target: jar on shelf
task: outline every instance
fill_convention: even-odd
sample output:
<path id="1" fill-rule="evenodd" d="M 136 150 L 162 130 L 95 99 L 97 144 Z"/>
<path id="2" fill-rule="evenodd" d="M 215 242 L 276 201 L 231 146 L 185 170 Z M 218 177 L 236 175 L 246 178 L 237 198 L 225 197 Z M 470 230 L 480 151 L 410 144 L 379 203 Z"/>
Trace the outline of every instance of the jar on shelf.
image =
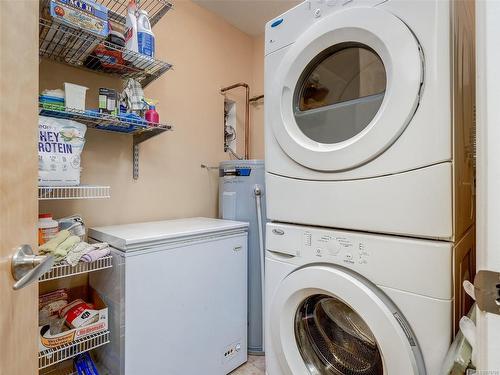
<path id="1" fill-rule="evenodd" d="M 38 225 L 38 244 L 39 246 L 45 243 L 51 239 L 56 236 L 59 230 L 58 223 L 57 221 L 53 219 L 52 214 L 39 214 Z"/>

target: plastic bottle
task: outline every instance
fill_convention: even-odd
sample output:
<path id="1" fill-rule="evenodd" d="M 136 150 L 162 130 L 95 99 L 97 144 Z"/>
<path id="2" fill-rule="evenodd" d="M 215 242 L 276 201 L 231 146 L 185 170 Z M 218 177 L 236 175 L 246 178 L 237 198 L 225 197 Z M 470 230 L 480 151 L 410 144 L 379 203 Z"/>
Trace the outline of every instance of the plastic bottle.
<path id="1" fill-rule="evenodd" d="M 134 52 L 138 52 L 138 44 L 137 15 L 136 17 L 137 9 L 137 5 L 135 0 L 130 0 L 127 9 L 126 24 L 127 30 L 125 36 L 125 48 L 129 50 Z"/>
<path id="2" fill-rule="evenodd" d="M 59 230 L 58 226 L 58 222 L 53 219 L 51 214 L 39 214 L 38 227 L 38 242 L 39 246 L 47 242 L 52 238 L 56 236 Z"/>
<path id="3" fill-rule="evenodd" d="M 149 109 L 145 114 L 145 120 L 152 124 L 157 125 L 159 122 L 159 115 L 158 113 L 155 109 L 155 105 L 149 105 Z"/>
<path id="4" fill-rule="evenodd" d="M 137 20 L 138 49 L 139 53 L 146 55 L 150 57 L 154 57 L 155 51 L 155 37 L 152 31 L 150 23 L 147 12 L 144 10 L 140 10 Z"/>

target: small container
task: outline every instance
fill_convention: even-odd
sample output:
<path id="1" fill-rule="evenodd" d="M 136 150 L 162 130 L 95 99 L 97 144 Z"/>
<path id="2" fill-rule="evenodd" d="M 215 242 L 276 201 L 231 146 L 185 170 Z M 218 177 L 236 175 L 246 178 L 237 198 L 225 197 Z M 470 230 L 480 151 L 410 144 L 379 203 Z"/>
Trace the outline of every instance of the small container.
<path id="1" fill-rule="evenodd" d="M 59 230 L 68 230 L 73 235 L 79 236 L 83 242 L 85 240 L 86 230 L 85 224 L 82 217 L 78 215 L 73 215 L 65 218 L 58 219 Z"/>
<path id="2" fill-rule="evenodd" d="M 86 92 L 88 88 L 83 86 L 64 82 L 65 92 L 65 105 L 67 109 L 72 109 L 76 110 L 85 111 Z"/>
<path id="3" fill-rule="evenodd" d="M 111 43 L 118 47 L 122 47 L 121 48 L 125 47 L 125 36 L 121 33 L 117 31 L 113 30 L 111 30 L 108 35 L 107 41 Z"/>
<path id="4" fill-rule="evenodd" d="M 118 113 L 118 95 L 116 90 L 107 88 L 99 88 L 99 112 L 108 114 L 116 116 Z"/>
<path id="5" fill-rule="evenodd" d="M 53 219 L 51 214 L 39 214 L 38 227 L 38 245 L 40 246 L 48 241 L 52 238 L 56 236 L 59 230 L 58 226 L 58 222 Z"/>
<path id="6" fill-rule="evenodd" d="M 155 106 L 153 105 L 149 105 L 149 109 L 145 114 L 145 120 L 150 124 L 157 126 L 159 122 L 159 115 L 157 111 L 155 110 Z"/>

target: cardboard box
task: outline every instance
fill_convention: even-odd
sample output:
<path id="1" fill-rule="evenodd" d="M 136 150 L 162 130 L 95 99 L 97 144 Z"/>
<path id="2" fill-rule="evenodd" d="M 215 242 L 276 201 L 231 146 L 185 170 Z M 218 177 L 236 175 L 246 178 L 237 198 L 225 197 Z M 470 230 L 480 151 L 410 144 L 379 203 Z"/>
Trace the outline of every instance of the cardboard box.
<path id="1" fill-rule="evenodd" d="M 107 38 L 109 32 L 108 21 L 108 9 L 103 5 L 90 0 L 50 0 L 50 15 L 54 21 L 64 23 L 78 29 L 82 29 Z"/>
<path id="2" fill-rule="evenodd" d="M 54 348 L 62 345 L 71 344 L 71 342 L 89 335 L 108 330 L 108 309 L 107 307 L 96 291 L 89 287 L 81 287 L 70 289 L 70 301 L 80 298 L 89 303 L 93 304 L 95 309 L 99 311 L 99 317 L 97 322 L 91 324 L 83 327 L 71 329 L 56 335 L 51 335 L 48 326 L 39 326 L 39 350 L 41 351 Z"/>

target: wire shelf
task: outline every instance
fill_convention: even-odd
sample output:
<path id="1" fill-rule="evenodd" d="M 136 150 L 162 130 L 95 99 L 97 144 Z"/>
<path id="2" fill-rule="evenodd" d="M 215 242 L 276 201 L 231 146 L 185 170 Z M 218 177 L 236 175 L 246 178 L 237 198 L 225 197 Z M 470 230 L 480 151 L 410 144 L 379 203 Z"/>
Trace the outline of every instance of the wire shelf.
<path id="1" fill-rule="evenodd" d="M 51 349 L 44 350 L 39 353 L 39 370 L 55 364 L 74 357 L 79 354 L 96 348 L 110 342 L 109 338 L 110 334 L 109 330 L 104 331 L 84 337 L 74 341 L 74 342 Z"/>
<path id="2" fill-rule="evenodd" d="M 39 282 L 42 282 L 76 275 L 106 269 L 112 267 L 112 256 L 108 255 L 89 263 L 85 262 L 79 262 L 76 266 L 72 266 L 68 264 L 62 263 L 57 263 L 46 273 L 39 278 Z"/>
<path id="3" fill-rule="evenodd" d="M 45 116 L 57 118 L 68 119 L 80 122 L 91 128 L 105 131 L 114 132 L 125 133 L 133 135 L 147 133 L 151 133 L 151 136 L 162 133 L 168 130 L 172 130 L 172 126 L 165 124 L 161 124 L 149 125 L 144 119 L 138 119 L 126 118 L 122 116 L 119 117 L 107 114 L 103 114 L 92 111 L 79 110 L 66 108 L 65 110 L 43 108 L 43 104 L 40 102 L 39 114 Z"/>
<path id="4" fill-rule="evenodd" d="M 140 82 L 143 88 L 170 69 L 173 65 L 139 53 L 131 51 L 104 40 L 104 37 L 81 29 L 40 17 L 39 24 L 39 56 L 87 70 L 117 76 L 123 79 L 132 78 Z"/>
<path id="5" fill-rule="evenodd" d="M 151 24 L 153 26 L 174 6 L 169 1 L 163 0 L 142 0 L 137 2 L 141 10 L 146 10 Z M 126 18 L 128 1 L 120 0 L 99 0 L 97 1 L 108 8 L 108 16 L 110 19 L 123 25 L 126 23 Z"/>
<path id="6" fill-rule="evenodd" d="M 80 185 L 82 186 L 64 187 L 38 187 L 38 200 L 58 200 L 81 199 L 103 199 L 110 198 L 110 186 Z"/>

